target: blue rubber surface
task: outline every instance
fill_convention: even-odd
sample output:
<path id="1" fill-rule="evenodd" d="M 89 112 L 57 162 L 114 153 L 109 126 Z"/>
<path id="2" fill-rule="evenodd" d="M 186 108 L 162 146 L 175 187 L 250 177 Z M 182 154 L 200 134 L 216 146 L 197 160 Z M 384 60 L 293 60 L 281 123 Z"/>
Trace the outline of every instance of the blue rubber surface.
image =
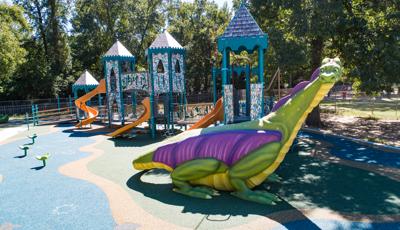
<path id="1" fill-rule="evenodd" d="M 23 155 L 23 151 L 17 147 L 23 144 L 31 142 L 28 138 L 0 146 L 0 173 L 3 177 L 3 182 L 0 183 L 0 226 L 11 225 L 18 229 L 112 229 L 115 225 L 106 196 L 98 187 L 88 182 L 63 176 L 57 171 L 60 166 L 87 156 L 89 154 L 78 151 L 80 147 L 93 143 L 88 137 L 69 137 L 68 133 L 59 132 L 38 137 L 35 144 L 30 146 L 27 157 L 21 158 L 16 157 Z M 35 159 L 35 155 L 41 155 L 47 152 L 51 154 L 46 167 L 40 169 L 42 162 Z"/>
<path id="2" fill-rule="evenodd" d="M 387 167 L 400 168 L 400 154 L 391 152 L 388 152 L 364 145 L 355 142 L 347 139 L 335 137 L 336 136 L 318 134 L 307 132 L 302 131 L 299 135 L 300 138 L 304 137 L 312 139 L 316 141 L 324 141 L 329 142 L 333 145 L 327 146 L 329 153 L 343 159 L 372 164 L 382 165 Z"/>

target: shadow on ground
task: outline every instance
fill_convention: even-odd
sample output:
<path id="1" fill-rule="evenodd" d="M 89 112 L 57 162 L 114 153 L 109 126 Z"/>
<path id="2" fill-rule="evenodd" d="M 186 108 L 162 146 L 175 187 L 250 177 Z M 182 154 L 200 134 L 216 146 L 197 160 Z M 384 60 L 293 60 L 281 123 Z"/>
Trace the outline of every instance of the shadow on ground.
<path id="1" fill-rule="evenodd" d="M 273 213 L 290 210 L 303 219 L 308 219 L 298 209 L 311 210 L 317 208 L 326 208 L 346 218 L 348 214 L 357 214 L 351 216 L 351 220 L 365 220 L 369 218 L 364 215 L 398 215 L 400 211 L 399 195 L 400 191 L 400 183 L 389 178 L 367 171 L 330 162 L 325 162 L 309 155 L 301 154 L 308 151 L 299 145 L 289 153 L 277 172 L 283 179 L 282 184 L 262 184 L 258 189 L 270 188 L 269 191 L 281 197 L 283 201 L 274 206 L 267 206 L 241 200 L 225 193 L 210 200 L 204 200 L 183 196 L 172 191 L 172 184 L 155 184 L 142 182 L 141 178 L 144 172 L 133 175 L 127 182 L 128 187 L 141 193 L 145 196 L 170 205 L 184 207 L 182 212 L 197 213 L 208 215 L 236 215 L 245 216 L 252 214 L 274 218 Z M 158 171 L 148 172 L 161 175 L 168 172 Z M 276 221 L 283 223 L 285 217 L 279 216 Z M 385 220 L 389 221 L 392 217 L 388 216 Z M 310 220 L 310 226 L 315 227 Z"/>
<path id="2" fill-rule="evenodd" d="M 124 137 L 110 138 L 109 140 L 113 141 L 115 147 L 141 147 L 159 142 L 165 140 L 166 138 L 160 135 L 158 135 L 153 139 L 150 134 L 139 134 L 128 137 Z"/>
<path id="3" fill-rule="evenodd" d="M 30 169 L 35 170 L 37 171 L 42 169 L 46 166 L 36 166 L 38 167 L 33 167 Z"/>
<path id="4" fill-rule="evenodd" d="M 284 178 L 284 182 L 280 188 L 271 187 L 289 202 L 295 202 L 307 207 L 311 207 L 327 208 L 333 211 L 343 213 L 372 215 L 399 214 L 400 210 L 399 193 L 400 195 L 400 183 L 387 177 L 383 176 L 364 170 L 343 165 L 333 162 L 323 161 L 306 154 L 311 151 L 308 147 L 298 144 L 287 156 L 285 160 L 277 171 L 278 174 Z M 331 154 L 338 145 L 333 146 L 320 146 L 320 151 L 325 151 Z M 316 146 L 321 144 L 318 140 L 314 140 Z M 349 148 L 345 151 L 352 152 Z M 346 147 L 342 146 L 341 150 Z"/>
<path id="5" fill-rule="evenodd" d="M 172 190 L 172 184 L 157 184 L 145 183 L 140 180 L 141 176 L 147 172 L 140 172 L 131 177 L 127 182 L 128 187 L 139 192 L 148 197 L 170 205 L 179 206 L 184 206 L 183 213 L 197 213 L 207 215 L 243 216 L 254 215 L 266 216 L 279 211 L 285 211 L 289 210 L 293 211 L 293 215 L 291 217 L 295 216 L 300 219 L 305 220 L 303 224 L 308 229 L 319 229 L 313 222 L 308 220 L 306 216 L 295 208 L 285 201 L 280 202 L 274 206 L 263 205 L 238 199 L 232 196 L 227 192 L 221 192 L 221 195 L 210 200 L 206 200 L 188 197 L 174 192 Z M 161 170 L 154 170 L 147 173 L 162 175 L 168 174 L 168 172 Z M 271 218 L 285 225 L 284 219 L 271 216 Z"/>
<path id="6" fill-rule="evenodd" d="M 91 128 L 77 128 L 73 126 L 71 127 L 71 124 L 67 125 L 57 125 L 57 127 L 69 127 L 71 128 L 65 129 L 61 132 L 65 133 L 69 133 L 69 137 L 90 137 L 100 135 L 104 135 L 108 134 L 111 130 L 111 129 L 107 127 Z"/>

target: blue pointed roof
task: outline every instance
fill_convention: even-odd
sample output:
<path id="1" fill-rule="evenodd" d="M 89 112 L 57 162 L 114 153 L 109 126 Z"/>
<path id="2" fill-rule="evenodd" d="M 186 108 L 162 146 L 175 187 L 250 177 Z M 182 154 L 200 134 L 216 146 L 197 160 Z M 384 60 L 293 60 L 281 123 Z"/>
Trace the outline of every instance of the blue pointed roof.
<path id="1" fill-rule="evenodd" d="M 264 32 L 261 29 L 248 10 L 245 5 L 246 4 L 241 4 L 240 8 L 235 12 L 235 16 L 233 18 L 230 22 L 228 26 L 225 30 L 223 36 L 222 34 L 221 38 L 244 37 L 260 36 L 264 36 Z"/>
<path id="2" fill-rule="evenodd" d="M 238 10 L 235 13 L 235 15 L 222 35 L 218 39 L 218 49 L 221 53 L 223 50 L 228 48 L 236 53 L 246 50 L 247 52 L 251 53 L 258 48 L 267 49 L 268 45 L 268 38 L 267 34 L 263 32 L 249 11 L 244 3 L 242 3 Z"/>

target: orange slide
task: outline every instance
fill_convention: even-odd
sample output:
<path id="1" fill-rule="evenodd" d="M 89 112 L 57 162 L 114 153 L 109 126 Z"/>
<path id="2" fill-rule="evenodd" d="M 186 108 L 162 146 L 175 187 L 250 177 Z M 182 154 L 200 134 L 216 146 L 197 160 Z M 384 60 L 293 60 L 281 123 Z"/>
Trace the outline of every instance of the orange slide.
<path id="1" fill-rule="evenodd" d="M 189 130 L 191 130 L 201 128 L 205 128 L 218 121 L 223 121 L 224 117 L 223 98 L 220 98 L 216 103 L 214 108 L 210 113 L 206 115 L 192 126 L 191 126 Z"/>
<path id="2" fill-rule="evenodd" d="M 142 102 L 142 103 L 144 107 L 144 111 L 142 115 L 135 121 L 129 124 L 124 126 L 109 134 L 108 135 L 108 136 L 115 137 L 127 132 L 133 128 L 150 119 L 150 101 L 149 97 L 146 97 Z"/>
<path id="3" fill-rule="evenodd" d="M 99 113 L 99 111 L 93 108 L 86 105 L 86 102 L 96 95 L 102 93 L 106 93 L 106 86 L 105 81 L 103 78 L 95 89 L 81 97 L 76 100 L 75 101 L 75 105 L 80 109 L 84 111 L 88 114 L 87 118 L 80 121 L 76 126 L 81 128 L 82 126 L 90 124 L 95 121 Z"/>

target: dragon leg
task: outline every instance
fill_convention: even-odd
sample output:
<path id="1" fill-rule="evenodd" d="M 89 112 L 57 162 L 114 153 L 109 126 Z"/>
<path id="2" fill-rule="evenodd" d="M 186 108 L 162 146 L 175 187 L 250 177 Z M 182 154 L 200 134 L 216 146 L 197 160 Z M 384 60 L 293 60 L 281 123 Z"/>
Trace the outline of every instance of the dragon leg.
<path id="1" fill-rule="evenodd" d="M 282 180 L 282 178 L 278 175 L 275 173 L 271 173 L 273 174 L 269 175 L 266 181 L 268 182 L 275 183 L 280 183 Z"/>
<path id="2" fill-rule="evenodd" d="M 226 165 L 219 161 L 214 159 L 200 159 L 196 160 L 192 160 L 184 163 L 176 167 L 171 174 L 172 181 L 175 186 L 174 191 L 182 194 L 194 197 L 206 199 L 211 199 L 213 195 L 218 195 L 218 192 L 208 187 L 194 187 L 188 182 L 190 181 L 202 178 L 212 174 L 224 171 L 227 169 Z"/>
<path id="3" fill-rule="evenodd" d="M 256 150 L 242 159 L 231 167 L 228 172 L 230 180 L 232 185 L 235 190 L 232 195 L 236 196 L 242 199 L 251 201 L 263 204 L 268 204 L 272 205 L 276 203 L 275 202 L 280 200 L 277 196 L 272 194 L 265 191 L 252 191 L 246 183 L 246 180 L 260 173 L 264 170 L 268 168 L 274 161 L 276 157 L 281 146 L 280 143 L 272 143 L 261 148 Z"/>

